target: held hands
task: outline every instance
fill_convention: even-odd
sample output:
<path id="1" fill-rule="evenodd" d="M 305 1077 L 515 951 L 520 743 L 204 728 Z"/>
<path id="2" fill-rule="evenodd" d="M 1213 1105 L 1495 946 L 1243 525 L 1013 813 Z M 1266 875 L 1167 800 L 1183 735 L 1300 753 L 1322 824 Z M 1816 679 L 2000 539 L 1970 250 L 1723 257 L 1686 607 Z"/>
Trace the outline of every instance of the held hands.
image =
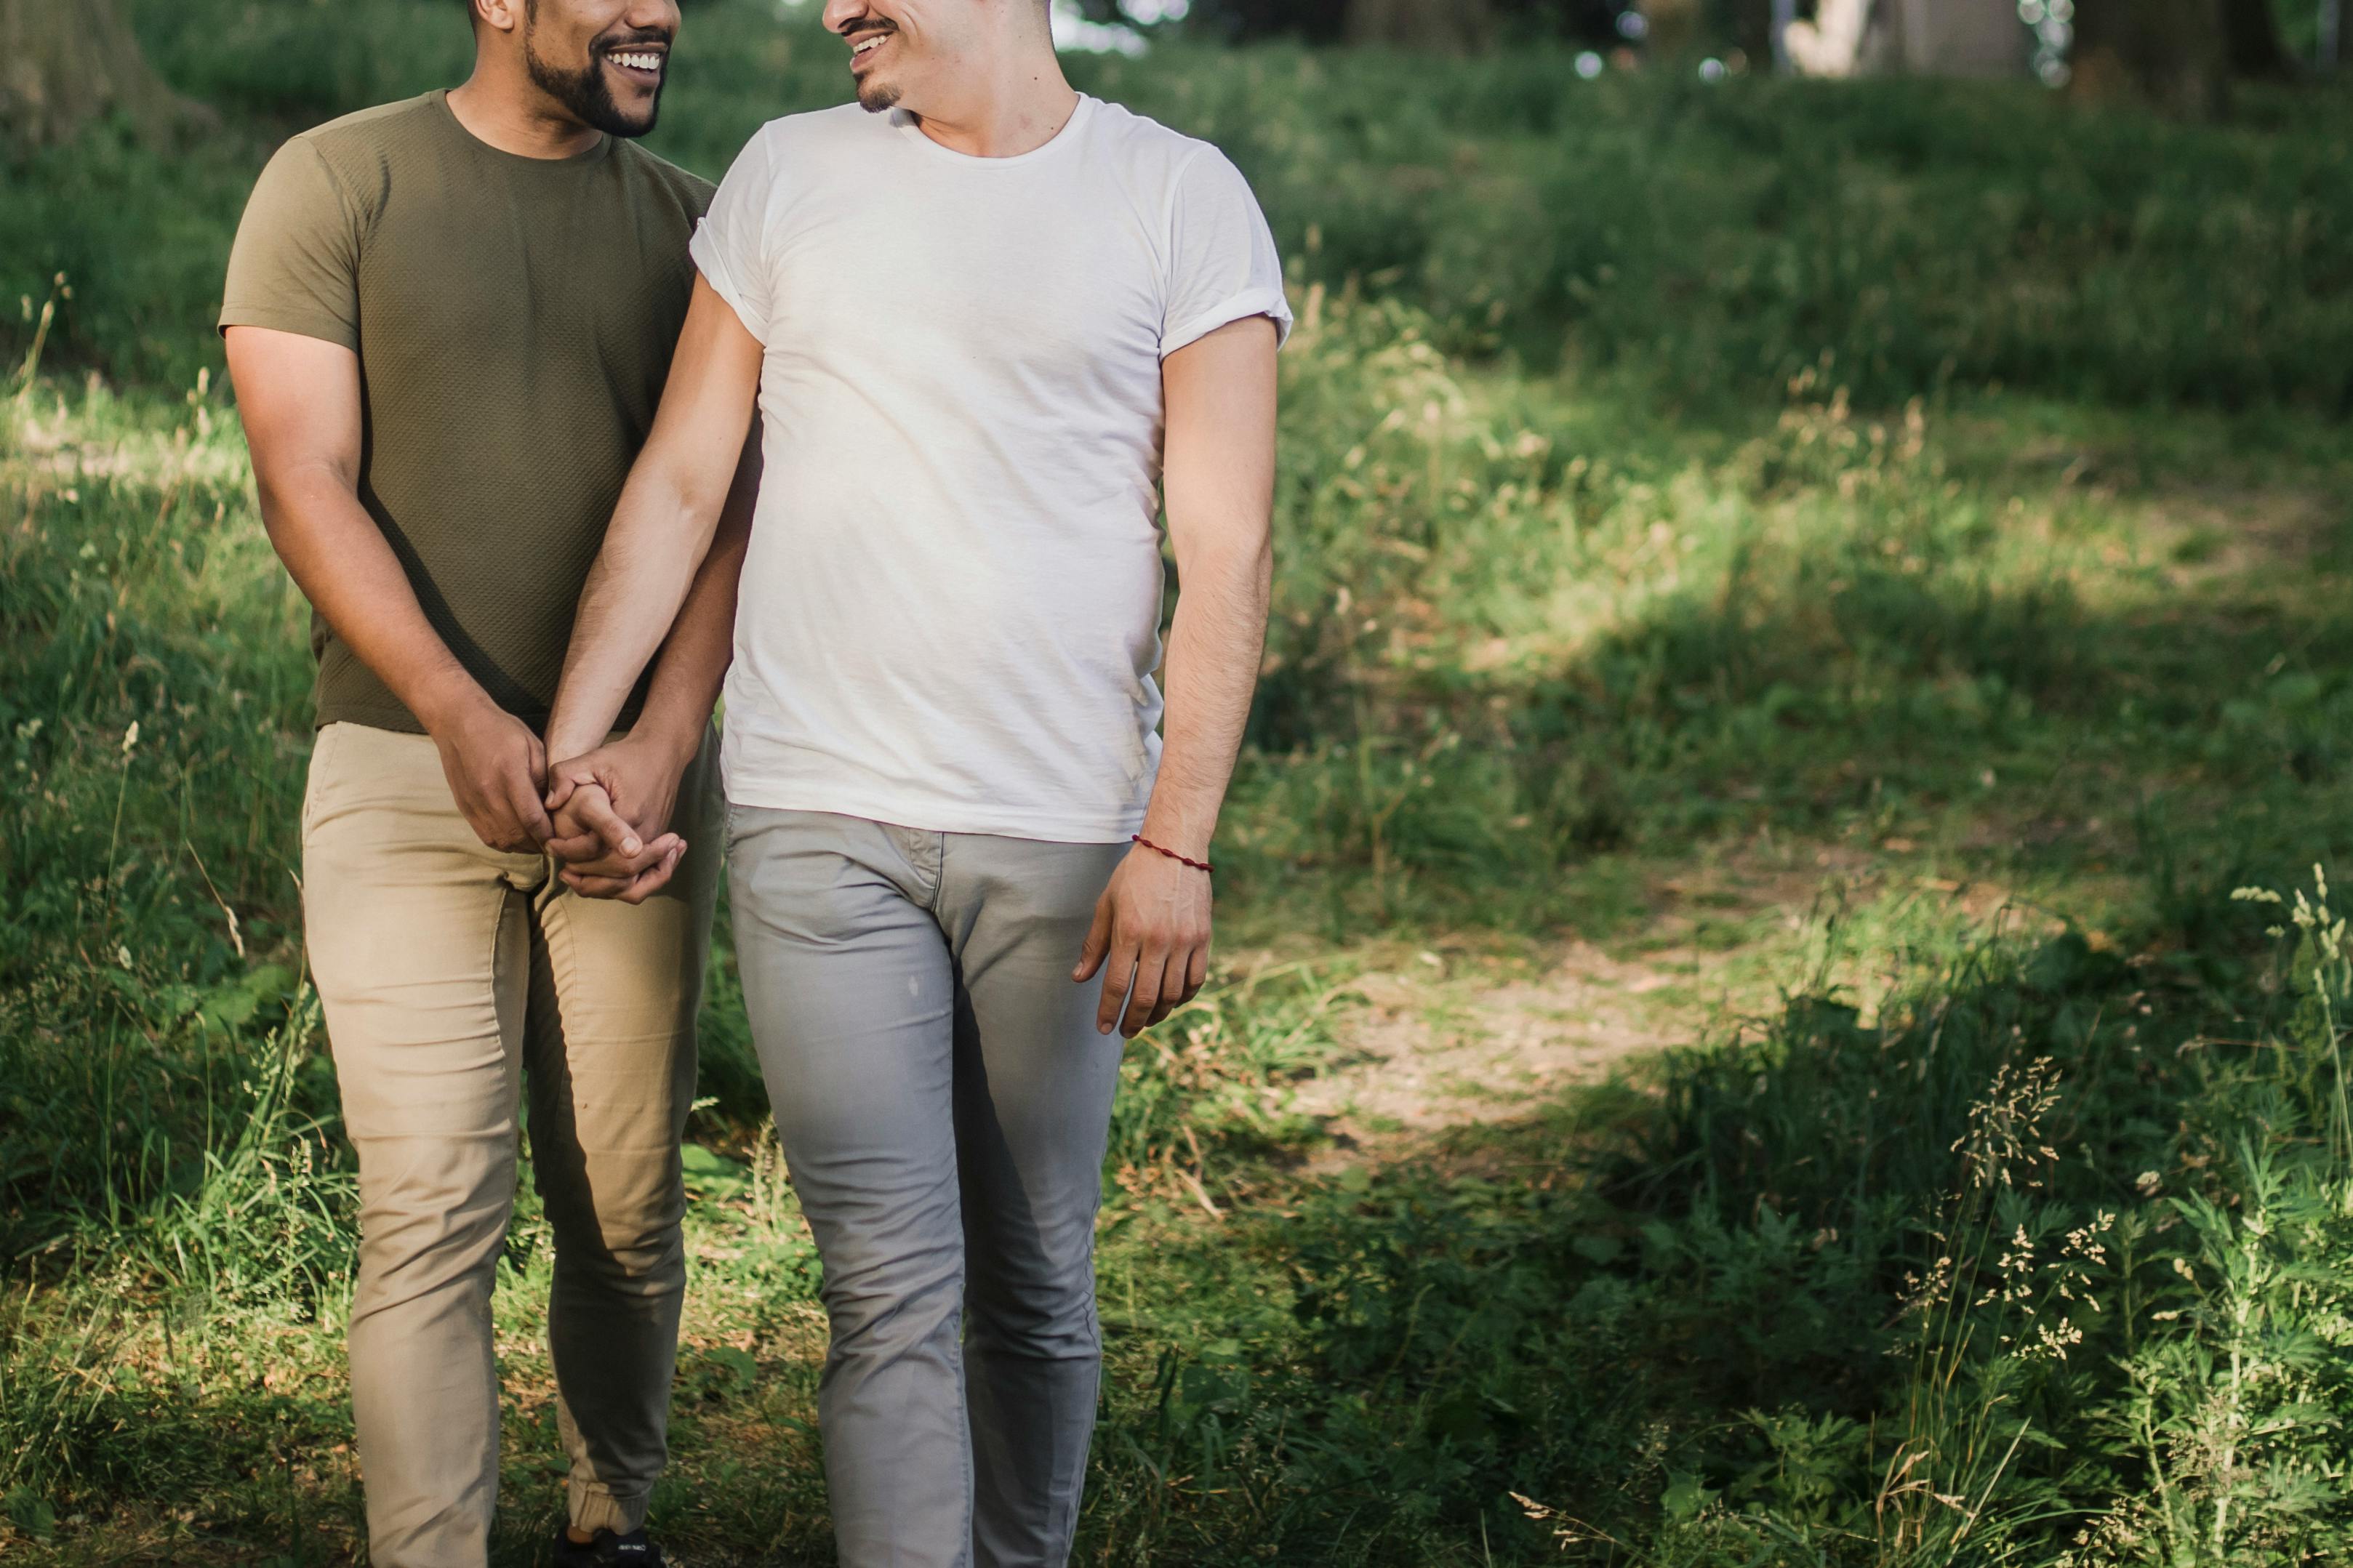
<path id="1" fill-rule="evenodd" d="M 586 895 L 640 903 L 668 883 L 687 847 L 668 826 L 684 763 L 671 751 L 654 741 L 625 738 L 550 769 L 543 742 L 531 728 L 484 698 L 457 706 L 454 714 L 429 726 L 453 798 L 469 826 L 488 847 L 511 854 L 553 853 L 564 865 L 559 874 L 566 885 Z"/>
<path id="2" fill-rule="evenodd" d="M 1098 1032 L 1108 1035 L 1115 1027 L 1127 1038 L 1161 1021 L 1198 993 L 1206 981 L 1212 929 L 1211 879 L 1208 874 L 1139 845 L 1121 863 L 1099 900 L 1072 981 L 1084 984 L 1108 966 L 1097 1018 Z"/>
<path id="3" fill-rule="evenodd" d="M 565 885 L 585 895 L 640 904 L 669 882 L 686 850 L 686 841 L 668 829 L 683 765 L 653 742 L 624 737 L 548 770 L 545 805 L 554 820 L 546 848 L 564 865 L 559 874 Z"/>
<path id="4" fill-rule="evenodd" d="M 488 847 L 504 852 L 538 853 L 551 836 L 553 826 L 540 798 L 547 769 L 543 744 L 527 725 L 485 700 L 462 709 L 455 718 L 430 730 L 455 801 L 470 826 Z"/>

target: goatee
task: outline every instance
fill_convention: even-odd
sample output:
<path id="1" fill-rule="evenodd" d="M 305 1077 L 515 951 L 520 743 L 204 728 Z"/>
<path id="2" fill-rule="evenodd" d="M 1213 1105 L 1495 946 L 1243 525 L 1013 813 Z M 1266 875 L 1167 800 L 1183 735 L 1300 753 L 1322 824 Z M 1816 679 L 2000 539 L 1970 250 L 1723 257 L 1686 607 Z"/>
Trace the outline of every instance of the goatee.
<path id="1" fill-rule="evenodd" d="M 661 89 L 659 85 L 642 120 L 630 118 L 614 100 L 604 68 L 604 48 L 592 47 L 590 62 L 584 69 L 566 70 L 551 64 L 538 54 L 526 36 L 525 57 L 530 80 L 582 122 L 616 137 L 633 139 L 649 133 L 657 123 Z"/>

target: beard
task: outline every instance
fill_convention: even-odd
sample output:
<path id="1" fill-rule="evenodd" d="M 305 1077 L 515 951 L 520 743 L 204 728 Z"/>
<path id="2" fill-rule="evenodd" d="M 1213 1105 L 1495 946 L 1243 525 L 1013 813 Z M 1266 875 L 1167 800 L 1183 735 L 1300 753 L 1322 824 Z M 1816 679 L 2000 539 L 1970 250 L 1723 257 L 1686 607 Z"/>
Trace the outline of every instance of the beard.
<path id="1" fill-rule="evenodd" d="M 543 58 L 533 46 L 533 31 L 528 24 L 523 45 L 527 69 L 533 84 L 563 106 L 578 121 L 609 135 L 630 140 L 650 133 L 658 121 L 661 88 L 658 88 L 641 120 L 632 118 L 614 100 L 603 65 L 603 43 L 591 44 L 588 65 L 576 70 L 559 68 Z"/>
<path id="2" fill-rule="evenodd" d="M 903 95 L 902 88 L 893 83 L 865 79 L 855 79 L 854 91 L 858 102 L 868 113 L 881 113 L 899 106 Z M 884 37 L 895 37 L 900 30 L 894 23 L 882 28 Z"/>

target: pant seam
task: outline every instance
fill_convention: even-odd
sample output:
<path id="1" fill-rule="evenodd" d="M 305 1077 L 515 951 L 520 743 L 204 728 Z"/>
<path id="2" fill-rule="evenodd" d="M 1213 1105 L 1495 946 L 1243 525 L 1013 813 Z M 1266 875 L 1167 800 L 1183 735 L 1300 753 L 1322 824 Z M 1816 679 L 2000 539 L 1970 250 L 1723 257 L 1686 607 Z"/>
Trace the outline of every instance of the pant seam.
<path id="1" fill-rule="evenodd" d="M 567 1505 L 573 1525 L 583 1530 L 607 1528 L 623 1534 L 642 1525 L 653 1486 L 668 1464 L 667 1389 L 660 1453 L 644 1487 L 622 1490 L 597 1470 L 588 1432 L 581 1429 L 579 1412 L 563 1394 L 562 1368 L 557 1368 L 559 1399 L 564 1399 L 580 1453 L 567 1455 Z M 562 1067 L 570 1073 L 569 1036 L 563 1026 L 563 1001 L 580 980 L 579 934 L 563 900 L 581 897 L 558 884 L 530 899 L 529 916 L 546 953 L 554 1019 L 539 1021 L 553 1027 L 554 1038 L 565 1047 Z M 574 1151 L 584 1163 L 590 1157 L 575 1116 L 570 1123 Z M 592 1183 L 586 1199 L 588 1224 L 600 1226 L 604 1220 Z M 673 1015 L 665 1051 L 673 1053 L 681 1048 L 675 1032 L 681 1021 Z M 549 1310 L 551 1364 L 554 1361 L 553 1298 Z M 567 1246 L 560 1231 L 554 1241 L 560 1263 Z M 680 1134 L 675 1111 L 668 1131 L 673 1139 Z M 699 974 L 681 984 L 699 986 Z M 558 1064 L 534 1063 L 534 1070 Z M 675 1063 L 665 1062 L 665 1069 L 675 1072 Z M 533 1026 L 527 1021 L 524 1032 L 528 1038 Z M 683 1099 L 691 1100 L 691 1084 Z M 586 1506 L 602 1500 L 602 1509 Z"/>

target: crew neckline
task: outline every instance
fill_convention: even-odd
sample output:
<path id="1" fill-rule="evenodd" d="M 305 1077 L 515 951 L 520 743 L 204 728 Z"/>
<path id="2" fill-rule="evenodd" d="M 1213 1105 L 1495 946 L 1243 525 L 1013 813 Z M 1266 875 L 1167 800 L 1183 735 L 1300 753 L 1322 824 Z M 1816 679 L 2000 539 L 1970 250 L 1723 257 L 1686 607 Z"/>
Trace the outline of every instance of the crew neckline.
<path id="1" fill-rule="evenodd" d="M 925 133 L 914 115 L 900 108 L 890 110 L 891 120 L 902 135 L 919 144 L 931 154 L 963 166 L 986 167 L 1011 167 L 1039 162 L 1075 140 L 1078 130 L 1094 112 L 1099 100 L 1081 91 L 1072 111 L 1054 135 L 1038 146 L 1021 153 L 1004 156 L 987 156 L 962 153 L 944 145 Z"/>
<path id="2" fill-rule="evenodd" d="M 611 133 L 599 131 L 597 143 L 579 153 L 556 158 L 542 158 L 512 152 L 491 144 L 468 128 L 448 102 L 449 89 L 435 89 L 428 96 L 448 126 L 484 155 L 510 165 L 559 169 L 578 168 L 597 163 L 607 157 L 616 140 Z"/>

